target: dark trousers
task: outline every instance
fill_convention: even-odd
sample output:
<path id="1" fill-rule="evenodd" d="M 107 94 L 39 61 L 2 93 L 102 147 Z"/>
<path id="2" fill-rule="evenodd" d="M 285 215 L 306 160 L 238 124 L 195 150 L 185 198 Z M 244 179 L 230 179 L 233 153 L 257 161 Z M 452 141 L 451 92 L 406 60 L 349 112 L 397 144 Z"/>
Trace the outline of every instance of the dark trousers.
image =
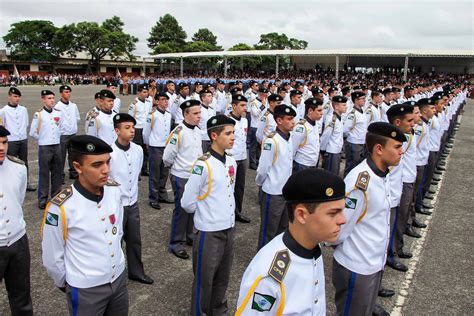
<path id="1" fill-rule="evenodd" d="M 376 303 L 382 275 L 382 271 L 369 275 L 364 275 L 358 274 L 347 269 L 341 265 L 333 258 L 333 264 L 332 281 L 335 288 L 335 295 L 336 315 L 358 315 L 371 316 Z"/>
<path id="2" fill-rule="evenodd" d="M 249 150 L 249 161 L 250 165 L 254 166 L 258 165 L 259 153 L 259 144 L 256 138 L 256 134 L 257 128 L 250 128 Z"/>
<path id="3" fill-rule="evenodd" d="M 234 228 L 230 228 L 225 230 L 212 232 L 197 231 L 194 235 L 193 250 L 193 270 L 194 276 L 191 305 L 191 315 L 223 315 L 227 314 L 228 308 L 226 294 L 230 276 L 234 252 Z"/>
<path id="4" fill-rule="evenodd" d="M 26 140 L 13 141 L 9 141 L 8 144 L 8 149 L 7 153 L 8 155 L 16 157 L 22 160 L 25 164 L 28 172 L 29 169 L 28 164 L 28 139 L 24 139 Z M 29 181 L 29 171 L 28 173 L 28 183 Z"/>
<path id="5" fill-rule="evenodd" d="M 134 137 L 133 142 L 142 147 L 144 156 L 141 172 L 146 172 L 148 168 L 147 169 L 148 157 L 148 150 L 143 138 L 143 129 L 141 128 L 136 128 Z"/>
<path id="6" fill-rule="evenodd" d="M 62 174 L 62 179 L 64 182 L 65 174 L 64 169 L 66 161 L 66 153 L 68 157 L 67 162 L 68 160 L 68 167 L 69 175 L 72 176 L 78 175 L 77 174 L 73 166 L 70 154 L 70 150 L 69 146 L 70 140 L 75 134 L 71 135 L 61 135 L 60 138 L 61 149 L 62 167 L 62 171 L 61 176 Z"/>
<path id="7" fill-rule="evenodd" d="M 235 212 L 241 215 L 242 211 L 243 199 L 244 195 L 245 185 L 245 181 L 247 165 L 247 160 L 238 160 L 240 161 L 236 161 L 237 165 L 237 169 L 236 173 L 235 182 L 234 195 L 236 207 L 235 208 Z"/>
<path id="8" fill-rule="evenodd" d="M 109 283 L 90 288 L 77 288 L 66 284 L 66 291 L 69 314 L 73 316 L 88 316 L 93 315 L 116 316 L 114 315 L 123 316 L 128 315 L 129 301 L 128 292 L 126 282 L 125 273 L 122 273 L 113 283 Z"/>
<path id="9" fill-rule="evenodd" d="M 421 196 L 421 192 L 423 185 L 423 180 L 424 170 L 425 166 L 417 166 L 417 173 L 416 180 L 414 186 L 413 197 L 411 202 L 410 211 L 409 221 L 409 225 L 411 225 L 413 220 L 416 219 L 416 214 L 415 209 L 418 207 L 421 208 L 421 203 L 417 206 L 417 204 L 416 206 L 418 193 L 419 191 Z"/>
<path id="10" fill-rule="evenodd" d="M 166 184 L 169 174 L 169 168 L 165 167 L 162 157 L 164 152 L 164 147 L 157 147 L 149 146 L 149 174 L 150 172 L 149 181 L 149 201 L 158 203 L 159 199 L 166 199 L 168 196 L 166 188 Z"/>
<path id="11" fill-rule="evenodd" d="M 409 224 L 410 216 L 410 207 L 412 203 L 413 199 L 414 189 L 414 183 L 403 183 L 402 195 L 401 196 L 398 216 L 396 228 L 396 232 L 395 237 L 397 241 L 396 244 L 399 248 L 396 248 L 397 253 L 403 250 L 404 245 L 404 241 L 403 236 L 406 229 Z"/>
<path id="12" fill-rule="evenodd" d="M 175 207 L 173 211 L 171 226 L 171 231 L 169 245 L 169 250 L 174 249 L 178 250 L 183 248 L 185 242 L 191 242 L 193 239 L 193 218 L 192 214 L 187 213 L 181 206 L 181 200 L 184 190 L 185 184 L 187 183 L 188 179 L 177 177 L 173 175 L 170 176 L 172 187 L 175 197 Z"/>
<path id="13" fill-rule="evenodd" d="M 258 250 L 264 246 L 276 236 L 284 231 L 288 226 L 288 216 L 286 210 L 286 204 L 282 195 L 273 195 L 265 193 L 264 191 L 260 189 L 260 213 L 261 219 L 258 246 Z"/>
<path id="14" fill-rule="evenodd" d="M 423 188 L 423 197 L 425 196 L 429 189 L 436 165 L 438 158 L 438 152 L 432 151 L 430 151 L 429 156 L 428 163 L 425 167 L 425 171 L 424 172 L 426 173 Z"/>
<path id="15" fill-rule="evenodd" d="M 302 170 L 311 168 L 315 168 L 315 166 L 308 166 L 301 164 L 300 164 L 295 161 L 293 161 L 293 166 L 292 173 L 294 173 Z M 317 163 L 316 164 L 317 166 Z"/>
<path id="16" fill-rule="evenodd" d="M 30 291 L 30 256 L 28 239 L 26 234 L 10 246 L 0 247 L 0 283 L 4 278 L 9 301 L 11 315 L 15 316 L 24 315 L 33 315 L 33 309 Z"/>
<path id="17" fill-rule="evenodd" d="M 396 256 L 397 256 L 399 247 L 398 242 L 399 240 L 397 234 L 397 228 L 400 216 L 399 217 L 400 211 L 400 207 L 399 206 L 391 208 L 390 215 L 390 234 L 388 247 L 387 252 L 387 261 L 393 262 L 392 263 L 397 261 Z M 403 234 L 404 230 L 402 233 Z"/>
<path id="18" fill-rule="evenodd" d="M 124 232 L 123 239 L 126 244 L 126 252 L 128 267 L 128 276 L 131 277 L 142 278 L 144 275 L 144 271 L 142 259 L 142 250 L 140 228 L 140 214 L 138 204 L 137 202 L 130 206 L 124 206 L 124 211 L 123 228 Z"/>
<path id="19" fill-rule="evenodd" d="M 326 152 L 324 155 L 323 168 L 328 171 L 332 172 L 333 174 L 340 175 L 340 167 L 341 155 L 339 152 L 338 154 L 330 153 Z"/>
<path id="20" fill-rule="evenodd" d="M 344 177 L 355 167 L 364 159 L 364 147 L 366 147 L 362 144 L 353 144 L 347 141 L 345 141 L 344 147 L 346 158 L 346 163 L 344 173 Z"/>
<path id="21" fill-rule="evenodd" d="M 48 199 L 49 194 L 50 184 L 51 182 L 51 196 L 54 196 L 60 192 L 62 183 L 61 174 L 62 159 L 61 158 L 61 147 L 58 143 L 57 145 L 47 145 L 39 146 L 38 154 L 39 174 L 38 197 L 39 203 L 46 203 Z"/>

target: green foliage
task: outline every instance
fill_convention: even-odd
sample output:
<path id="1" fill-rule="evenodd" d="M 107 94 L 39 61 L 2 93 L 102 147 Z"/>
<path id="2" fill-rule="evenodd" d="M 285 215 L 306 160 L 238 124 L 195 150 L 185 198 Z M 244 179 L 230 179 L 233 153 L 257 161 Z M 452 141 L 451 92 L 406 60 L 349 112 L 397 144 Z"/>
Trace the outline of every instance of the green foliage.
<path id="1" fill-rule="evenodd" d="M 170 14 L 166 14 L 160 18 L 152 28 L 150 33 L 150 37 L 147 39 L 148 43 L 148 47 L 152 49 L 152 54 L 168 53 L 181 52 L 185 48 L 187 35 L 183 28 L 179 24 L 177 20 Z"/>

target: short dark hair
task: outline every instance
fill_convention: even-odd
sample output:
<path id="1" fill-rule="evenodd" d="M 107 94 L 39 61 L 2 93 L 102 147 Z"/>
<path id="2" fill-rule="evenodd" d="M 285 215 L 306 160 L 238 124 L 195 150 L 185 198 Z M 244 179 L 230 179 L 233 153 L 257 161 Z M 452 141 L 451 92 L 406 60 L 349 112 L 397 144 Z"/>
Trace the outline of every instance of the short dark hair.
<path id="1" fill-rule="evenodd" d="M 307 209 L 310 214 L 313 214 L 319 205 L 321 203 L 287 203 L 286 206 L 289 221 L 291 224 L 294 220 L 294 210 L 295 210 L 297 205 L 301 204 Z"/>
<path id="2" fill-rule="evenodd" d="M 207 133 L 209 137 L 212 143 L 211 133 L 215 133 L 219 136 L 227 125 L 225 125 L 223 126 L 218 127 L 208 130 L 207 129 Z"/>
<path id="3" fill-rule="evenodd" d="M 393 125 L 393 123 L 394 123 L 396 119 L 398 119 L 402 120 L 406 118 L 408 114 L 412 114 L 414 112 L 410 113 L 394 116 L 388 116 L 388 119 L 389 123 Z"/>
<path id="4" fill-rule="evenodd" d="M 82 165 L 83 161 L 83 157 L 84 155 L 78 151 L 71 148 L 69 154 L 72 162 L 76 162 Z"/>
<path id="5" fill-rule="evenodd" d="M 379 145 L 385 146 L 389 138 L 387 137 L 376 134 L 374 133 L 368 132 L 367 131 L 365 140 L 367 152 L 369 152 L 371 154 L 373 153 L 373 149 L 376 144 L 381 144 Z"/>
<path id="6" fill-rule="evenodd" d="M 305 104 L 305 116 L 308 113 L 309 109 L 313 109 L 314 110 L 318 108 L 318 107 L 322 107 L 323 105 L 321 101 L 316 104 Z"/>

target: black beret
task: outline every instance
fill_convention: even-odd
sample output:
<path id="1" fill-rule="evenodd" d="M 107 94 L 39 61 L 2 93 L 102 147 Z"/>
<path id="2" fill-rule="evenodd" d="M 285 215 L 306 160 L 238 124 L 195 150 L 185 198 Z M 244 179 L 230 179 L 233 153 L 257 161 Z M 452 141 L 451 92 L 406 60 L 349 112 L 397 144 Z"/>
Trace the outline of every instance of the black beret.
<path id="1" fill-rule="evenodd" d="M 365 93 L 361 91 L 356 91 L 351 93 L 351 97 L 353 100 L 358 98 L 366 96 L 365 95 Z"/>
<path id="2" fill-rule="evenodd" d="M 298 90 L 291 90 L 290 93 L 290 97 L 294 96 L 295 95 L 302 95 L 302 92 Z"/>
<path id="3" fill-rule="evenodd" d="M 408 102 L 404 102 L 403 105 L 405 105 L 414 106 L 412 107 L 418 106 L 418 102 L 414 101 L 406 101 Z"/>
<path id="4" fill-rule="evenodd" d="M 71 91 L 72 91 L 71 87 L 67 85 L 61 85 L 59 88 L 59 92 L 61 93 L 66 90 Z"/>
<path id="5" fill-rule="evenodd" d="M 146 84 L 140 84 L 137 89 L 138 91 L 147 90 L 149 89 L 149 86 Z"/>
<path id="6" fill-rule="evenodd" d="M 230 86 L 236 85 L 236 82 L 235 81 L 231 81 L 228 83 L 229 85 Z"/>
<path id="7" fill-rule="evenodd" d="M 345 103 L 347 102 L 347 98 L 343 96 L 334 96 L 332 99 L 333 102 L 340 103 Z"/>
<path id="8" fill-rule="evenodd" d="M 135 126 L 136 125 L 136 121 L 134 117 L 127 113 L 121 113 L 114 115 L 113 120 L 114 128 L 117 128 L 118 124 L 124 122 L 133 122 Z"/>
<path id="9" fill-rule="evenodd" d="M 216 83 L 219 84 L 225 84 L 225 82 L 221 79 L 217 78 L 219 79 L 216 79 Z"/>
<path id="10" fill-rule="evenodd" d="M 98 99 L 101 98 L 101 93 L 100 92 L 96 92 L 94 96 L 94 99 Z"/>
<path id="11" fill-rule="evenodd" d="M 405 87 L 404 90 L 405 91 L 414 90 L 414 87 L 409 85 Z"/>
<path id="12" fill-rule="evenodd" d="M 375 88 L 371 90 L 372 94 L 377 93 L 381 94 L 382 92 L 382 90 L 378 88 Z"/>
<path id="13" fill-rule="evenodd" d="M 347 87 L 344 87 L 341 89 L 341 93 L 344 94 L 345 94 L 350 91 L 350 87 L 346 86 Z"/>
<path id="14" fill-rule="evenodd" d="M 414 107 L 415 106 L 410 105 L 400 104 L 396 104 L 394 105 L 393 105 L 388 109 L 386 113 L 388 118 L 400 116 L 413 113 Z"/>
<path id="15" fill-rule="evenodd" d="M 0 137 L 5 137 L 11 134 L 10 133 L 3 125 L 2 125 L 0 125 Z"/>
<path id="16" fill-rule="evenodd" d="M 392 88 L 393 92 L 401 92 L 401 89 L 397 87 L 394 87 Z"/>
<path id="17" fill-rule="evenodd" d="M 431 97 L 432 103 L 433 105 L 435 102 L 443 99 L 443 93 L 436 93 Z"/>
<path id="18" fill-rule="evenodd" d="M 289 177 L 282 190 L 282 194 L 286 202 L 291 204 L 300 203 L 314 203 L 340 200 L 345 198 L 345 184 L 342 178 L 330 172 L 323 169 L 309 168 L 297 172 Z"/>
<path id="19" fill-rule="evenodd" d="M 330 94 L 339 90 L 338 89 L 337 87 L 332 87 L 328 89 L 328 93 Z"/>
<path id="20" fill-rule="evenodd" d="M 318 87 L 316 87 L 312 89 L 311 92 L 313 94 L 320 94 L 325 92 L 320 88 Z"/>
<path id="21" fill-rule="evenodd" d="M 235 83 L 237 85 L 243 83 L 239 80 L 236 80 Z"/>
<path id="22" fill-rule="evenodd" d="M 180 89 L 185 87 L 189 87 L 188 83 L 184 82 L 182 82 L 178 84 L 178 86 Z"/>
<path id="23" fill-rule="evenodd" d="M 297 114 L 295 110 L 291 107 L 285 104 L 281 104 L 281 105 L 276 106 L 274 110 L 274 115 L 277 116 L 289 116 L 296 117 Z"/>
<path id="24" fill-rule="evenodd" d="M 245 96 L 241 95 L 233 95 L 232 98 L 232 103 L 243 102 L 241 101 L 245 102 L 248 102 L 247 98 Z"/>
<path id="25" fill-rule="evenodd" d="M 174 84 L 174 81 L 170 80 L 169 80 L 165 83 L 168 84 Z"/>
<path id="26" fill-rule="evenodd" d="M 268 93 L 268 90 L 265 88 L 261 88 L 257 91 L 260 93 Z"/>
<path id="27" fill-rule="evenodd" d="M 385 88 L 382 93 L 383 93 L 384 95 L 392 92 L 394 91 L 390 88 Z"/>
<path id="28" fill-rule="evenodd" d="M 101 98 L 109 98 L 114 99 L 116 98 L 114 93 L 112 91 L 105 89 L 104 89 L 100 91 L 100 94 Z"/>
<path id="29" fill-rule="evenodd" d="M 106 85 L 106 87 L 110 87 L 115 86 L 113 87 L 118 87 L 117 83 L 113 82 L 108 82 Z"/>
<path id="30" fill-rule="evenodd" d="M 314 98 L 308 98 L 304 103 L 305 105 L 309 105 L 316 106 L 323 105 L 323 104 L 322 100 L 318 100 Z"/>
<path id="31" fill-rule="evenodd" d="M 208 131 L 213 129 L 229 125 L 235 126 L 235 121 L 231 118 L 227 116 L 223 115 L 216 115 L 208 119 L 207 124 L 207 129 Z"/>
<path id="32" fill-rule="evenodd" d="M 156 93 L 154 98 L 156 99 L 154 100 L 158 100 L 161 97 L 163 97 L 167 99 L 168 100 L 169 100 L 169 96 L 166 93 L 162 92 L 158 92 L 160 93 Z"/>
<path id="33" fill-rule="evenodd" d="M 357 91 L 361 90 L 361 87 L 357 85 L 355 87 L 354 85 L 352 89 L 355 91 Z"/>
<path id="34" fill-rule="evenodd" d="M 240 91 L 242 91 L 242 89 L 238 87 L 235 87 L 231 89 L 230 92 L 231 94 L 235 94 Z"/>
<path id="35" fill-rule="evenodd" d="M 56 94 L 50 90 L 42 90 L 41 92 L 41 96 L 54 95 Z"/>
<path id="36" fill-rule="evenodd" d="M 206 89 L 201 90 L 199 93 L 200 95 L 205 94 L 212 94 L 212 91 L 211 91 L 206 88 Z"/>
<path id="37" fill-rule="evenodd" d="M 421 98 L 423 99 L 419 99 L 418 102 L 419 105 L 427 105 L 431 104 L 431 99 L 429 98 Z"/>
<path id="38" fill-rule="evenodd" d="M 184 110 L 191 107 L 196 106 L 200 106 L 201 102 L 197 100 L 188 100 L 181 103 L 180 107 L 183 111 Z"/>
<path id="39" fill-rule="evenodd" d="M 202 82 L 198 81 L 194 83 L 194 86 L 203 85 Z"/>
<path id="40" fill-rule="evenodd" d="M 406 141 L 406 138 L 402 131 L 397 127 L 391 124 L 384 122 L 374 122 L 369 125 L 367 130 L 371 133 L 381 136 L 387 137 L 398 141 L 402 143 Z"/>
<path id="41" fill-rule="evenodd" d="M 75 151 L 87 155 L 98 155 L 106 153 L 109 153 L 113 151 L 110 145 L 109 145 L 101 139 L 93 136 L 87 135 L 76 135 L 71 138 L 70 143 L 70 148 Z"/>
<path id="42" fill-rule="evenodd" d="M 15 87 L 10 87 L 9 92 L 9 94 L 14 94 L 20 96 L 21 96 L 21 94 L 20 90 Z"/>
<path id="43" fill-rule="evenodd" d="M 282 97 L 276 94 L 270 94 L 272 95 L 268 96 L 268 101 L 270 102 L 281 101 L 283 100 Z"/>

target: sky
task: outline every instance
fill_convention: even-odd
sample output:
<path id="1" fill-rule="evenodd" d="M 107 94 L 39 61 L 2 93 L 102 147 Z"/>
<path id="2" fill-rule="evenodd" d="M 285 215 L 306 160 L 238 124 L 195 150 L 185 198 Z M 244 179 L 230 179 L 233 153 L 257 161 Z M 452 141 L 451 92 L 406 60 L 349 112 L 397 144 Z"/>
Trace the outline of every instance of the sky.
<path id="1" fill-rule="evenodd" d="M 210 1 L 156 0 L 65 0 L 0 0 L 0 37 L 7 33 L 12 23 L 24 20 L 49 20 L 59 27 L 65 24 L 87 21 L 101 22 L 115 15 L 119 16 L 125 24 L 124 28 L 126 32 L 139 38 L 135 51 L 136 55 L 145 56 L 151 53 L 146 40 L 153 25 L 166 13 L 173 15 L 186 32 L 189 40 L 199 28 L 209 28 L 217 37 L 218 44 L 227 49 L 238 43 L 245 43 L 251 45 L 258 43 L 261 34 L 273 32 L 284 33 L 289 37 L 306 40 L 310 49 L 352 48 L 436 49 L 461 49 L 474 50 L 474 0 L 446 0 L 442 1 L 422 0 L 361 0 L 341 1 L 255 0 L 251 1 L 219 0 Z M 0 48 L 5 48 L 5 43 L 0 39 Z"/>

